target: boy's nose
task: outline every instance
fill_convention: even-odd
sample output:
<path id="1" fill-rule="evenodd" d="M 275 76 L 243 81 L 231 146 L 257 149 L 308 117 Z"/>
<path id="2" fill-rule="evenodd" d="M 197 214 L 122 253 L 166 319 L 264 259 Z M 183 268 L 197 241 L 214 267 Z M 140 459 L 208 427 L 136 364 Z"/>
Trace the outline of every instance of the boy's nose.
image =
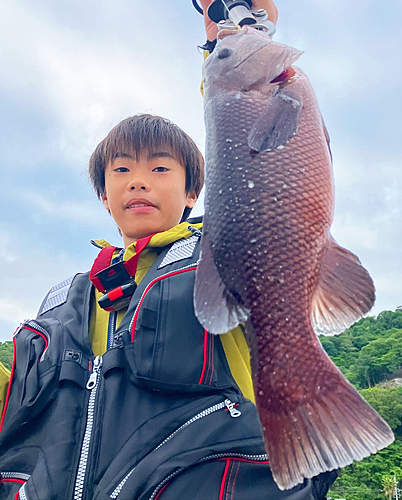
<path id="1" fill-rule="evenodd" d="M 146 182 L 142 179 L 133 179 L 129 184 L 128 188 L 132 191 L 138 190 L 147 191 L 149 188 L 147 182 Z"/>

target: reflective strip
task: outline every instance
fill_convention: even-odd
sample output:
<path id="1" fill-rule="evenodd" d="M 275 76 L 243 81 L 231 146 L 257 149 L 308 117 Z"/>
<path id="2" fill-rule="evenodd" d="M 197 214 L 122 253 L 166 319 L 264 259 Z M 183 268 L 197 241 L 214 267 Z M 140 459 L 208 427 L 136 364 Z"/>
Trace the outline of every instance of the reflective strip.
<path id="1" fill-rule="evenodd" d="M 175 242 L 168 252 L 159 266 L 158 269 L 160 269 L 170 264 L 193 256 L 196 245 L 199 238 L 198 236 L 192 236 L 185 239 L 181 239 Z"/>
<path id="2" fill-rule="evenodd" d="M 25 483 L 19 490 L 19 498 L 22 500 L 28 500 L 28 499 L 25 489 Z"/>
<path id="3" fill-rule="evenodd" d="M 46 297 L 42 305 L 38 314 L 40 315 L 66 302 L 68 294 L 68 292 L 73 280 L 76 275 L 74 275 L 63 281 L 51 288 Z"/>

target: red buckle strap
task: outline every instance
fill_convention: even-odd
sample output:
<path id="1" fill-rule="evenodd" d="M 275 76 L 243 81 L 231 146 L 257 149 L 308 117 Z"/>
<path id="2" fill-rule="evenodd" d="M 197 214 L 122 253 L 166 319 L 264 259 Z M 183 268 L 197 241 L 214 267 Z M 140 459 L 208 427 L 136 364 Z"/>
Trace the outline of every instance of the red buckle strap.
<path id="1" fill-rule="evenodd" d="M 90 272 L 89 277 L 90 280 L 97 289 L 97 290 L 101 292 L 105 292 L 106 290 L 99 278 L 96 277 L 96 274 L 101 271 L 108 267 L 109 267 L 114 251 L 117 250 L 117 247 L 111 247 L 106 247 L 102 249 L 95 260 Z"/>
<path id="2" fill-rule="evenodd" d="M 97 275 L 109 267 L 113 257 L 114 252 L 119 248 L 110 246 L 102 249 L 95 260 L 90 272 L 89 279 L 99 291 L 103 293 L 108 292 L 101 280 Z M 142 252 L 149 242 L 153 235 L 137 240 L 136 245 L 136 254 L 128 260 L 122 263 L 130 279 L 134 277 L 136 273 L 139 259 Z M 114 272 L 111 268 L 110 273 Z"/>

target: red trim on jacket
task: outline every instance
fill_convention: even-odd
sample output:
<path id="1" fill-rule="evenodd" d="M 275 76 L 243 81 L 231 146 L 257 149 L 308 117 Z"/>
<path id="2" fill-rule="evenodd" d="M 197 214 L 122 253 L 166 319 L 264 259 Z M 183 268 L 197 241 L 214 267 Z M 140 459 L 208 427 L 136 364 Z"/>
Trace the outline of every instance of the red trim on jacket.
<path id="1" fill-rule="evenodd" d="M 228 470 L 230 466 L 231 459 L 225 459 L 226 463 L 221 483 L 219 496 L 219 500 L 224 500 L 224 493 L 227 475 L 228 474 Z"/>
<path id="2" fill-rule="evenodd" d="M 13 478 L 3 478 L 3 482 L 16 482 L 21 484 L 25 484 L 27 482 L 24 480 Z"/>
<path id="3" fill-rule="evenodd" d="M 171 482 L 172 481 L 168 481 L 161 489 L 156 496 L 154 500 L 158 500 L 162 494 L 170 484 Z"/>
<path id="4" fill-rule="evenodd" d="M 219 496 L 219 500 L 224 500 L 225 489 L 227 482 L 227 478 L 231 462 L 238 462 L 238 466 L 233 481 L 232 488 L 236 482 L 237 476 L 239 472 L 240 466 L 239 462 L 243 462 L 253 464 L 270 464 L 269 460 L 263 460 L 259 461 L 237 457 L 236 456 L 230 457 L 226 457 L 213 460 L 213 462 L 218 461 L 225 461 L 226 463 L 224 471 L 221 482 Z M 154 500 L 159 500 L 162 494 L 173 481 L 171 480 L 166 483 L 157 494 Z M 229 477 L 228 484 L 230 481 L 230 475 Z"/>
<path id="5" fill-rule="evenodd" d="M 2 430 L 5 416 L 11 391 L 12 380 L 13 378 L 15 368 L 16 358 L 16 348 L 15 337 L 13 337 L 13 347 L 14 345 L 13 354 L 13 360 L 12 369 L 11 371 L 9 383 L 5 400 L 0 425 L 0 433 Z"/>
<path id="6" fill-rule="evenodd" d="M 40 336 L 41 336 L 45 343 L 45 347 L 43 351 L 43 352 L 47 349 L 48 345 L 48 341 L 47 337 L 37 330 L 31 328 L 27 326 L 25 326 L 22 328 L 29 330 L 34 333 L 39 335 Z M 43 353 L 42 354 L 43 356 Z"/>
<path id="7" fill-rule="evenodd" d="M 12 381 L 15 369 L 16 355 L 16 348 L 15 335 L 13 338 L 13 347 L 14 345 L 13 354 L 13 361 L 12 368 L 10 376 L 10 379 L 5 400 L 0 425 L 0 433 L 2 430 L 3 426 L 6 412 L 11 392 Z M 46 350 L 48 348 L 49 342 L 46 336 L 37 330 L 31 328 L 26 325 L 25 324 L 22 328 L 30 331 L 40 336 L 45 342 L 45 346 L 42 355 Z M 38 363 L 39 363 L 41 358 L 40 356 Z"/>
<path id="8" fill-rule="evenodd" d="M 234 456 L 235 457 L 228 457 L 216 459 L 218 460 L 225 461 L 229 459 L 235 461 L 250 463 L 255 464 L 268 464 L 271 462 L 268 460 L 257 460 L 259 461 L 254 460 L 246 459 Z M 234 405 L 237 406 L 239 405 Z"/>
<path id="9" fill-rule="evenodd" d="M 205 373 L 207 362 L 207 355 L 208 337 L 208 333 L 206 329 L 204 329 L 204 346 L 203 361 L 203 365 L 201 375 L 198 384 L 201 384 Z"/>

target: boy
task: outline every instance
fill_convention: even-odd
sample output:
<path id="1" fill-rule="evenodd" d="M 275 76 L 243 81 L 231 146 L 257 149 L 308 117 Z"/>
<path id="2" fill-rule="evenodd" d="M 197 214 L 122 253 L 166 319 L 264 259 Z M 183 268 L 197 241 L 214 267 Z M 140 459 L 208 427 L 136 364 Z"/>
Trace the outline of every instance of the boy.
<path id="1" fill-rule="evenodd" d="M 161 500 L 231 498 L 235 500 L 273 498 L 306 499 L 324 497 L 330 481 L 327 476 L 307 481 L 290 491 L 280 492 L 272 480 L 253 398 L 248 352 L 241 327 L 221 337 L 208 334 L 196 320 L 192 303 L 194 276 L 199 255 L 201 219 L 187 219 L 203 185 L 203 159 L 194 142 L 174 124 L 158 116 L 136 115 L 118 124 L 97 147 L 90 160 L 89 173 L 96 192 L 120 229 L 125 248 L 114 248 L 104 241 L 94 242 L 101 250 L 89 273 L 77 275 L 52 288 L 41 305 L 37 318 L 22 325 L 14 336 L 14 363 L 2 411 L 0 441 L 1 499 L 157 499 Z"/>

